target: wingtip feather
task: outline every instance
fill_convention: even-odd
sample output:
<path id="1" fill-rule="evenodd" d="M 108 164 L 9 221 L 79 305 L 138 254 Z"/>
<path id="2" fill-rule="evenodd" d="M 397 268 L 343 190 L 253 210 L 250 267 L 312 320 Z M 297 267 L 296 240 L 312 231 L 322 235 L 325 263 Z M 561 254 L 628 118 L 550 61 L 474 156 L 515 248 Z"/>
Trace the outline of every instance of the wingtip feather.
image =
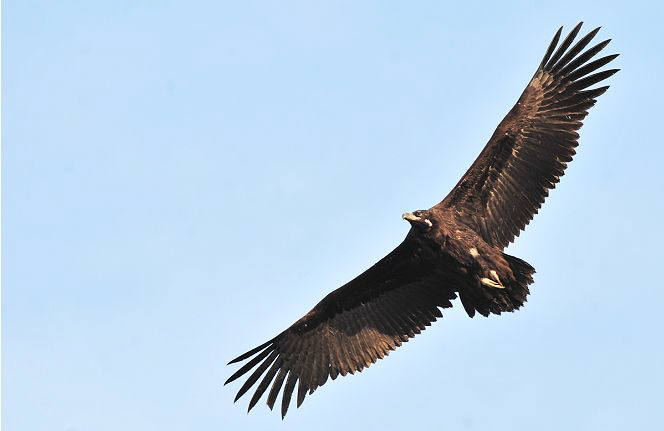
<path id="1" fill-rule="evenodd" d="M 276 337 L 272 339 L 246 352 L 228 362 L 227 365 L 230 365 L 241 361 L 248 358 L 254 354 L 258 352 L 269 345 L 273 342 L 275 341 Z"/>
<path id="2" fill-rule="evenodd" d="M 542 69 L 547 62 L 548 62 L 556 47 L 560 38 L 563 29 L 562 25 L 555 34 L 549 45 L 545 54 L 538 68 L 538 70 Z"/>
<path id="3" fill-rule="evenodd" d="M 551 70 L 558 61 L 560 60 L 576 38 L 582 26 L 583 22 L 580 22 L 569 32 L 560 45 L 555 51 L 547 62 L 545 66 L 542 67 L 546 70 Z"/>

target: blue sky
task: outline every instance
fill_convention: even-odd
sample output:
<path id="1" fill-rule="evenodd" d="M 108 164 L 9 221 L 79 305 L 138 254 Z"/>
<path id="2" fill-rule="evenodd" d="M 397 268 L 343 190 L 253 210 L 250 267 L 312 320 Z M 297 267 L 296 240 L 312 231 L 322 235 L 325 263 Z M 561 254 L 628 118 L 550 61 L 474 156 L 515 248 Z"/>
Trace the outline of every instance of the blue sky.
<path id="1" fill-rule="evenodd" d="M 265 2 L 27 1 L 3 2 L 2 163 L 2 426 L 13 431 L 65 430 L 378 429 L 417 427 L 478 430 L 649 429 L 662 420 L 661 389 L 664 384 L 664 346 L 662 342 L 662 159 L 662 5 L 657 2 L 618 2 L 584 6 L 576 2 L 535 3 L 351 2 Z M 282 421 L 261 402 L 247 417 L 246 400 L 232 404 L 238 385 L 220 386 L 234 369 L 224 363 L 289 326 L 328 292 L 367 268 L 401 241 L 408 228 L 400 213 L 430 206 L 442 198 L 462 175 L 523 89 L 558 26 L 570 27 L 585 19 L 585 31 L 602 24 L 601 38 L 614 38 L 606 53 L 621 52 L 611 87 L 588 117 L 576 159 L 537 217 L 508 251 L 536 266 L 535 284 L 527 306 L 515 314 L 469 319 L 458 305 L 420 336 L 363 373 L 325 385 Z"/>

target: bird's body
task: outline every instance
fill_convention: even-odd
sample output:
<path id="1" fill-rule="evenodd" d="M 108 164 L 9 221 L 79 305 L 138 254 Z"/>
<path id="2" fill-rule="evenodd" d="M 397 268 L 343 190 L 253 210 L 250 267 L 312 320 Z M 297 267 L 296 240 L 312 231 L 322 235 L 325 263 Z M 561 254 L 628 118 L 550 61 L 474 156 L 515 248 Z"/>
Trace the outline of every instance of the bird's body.
<path id="1" fill-rule="evenodd" d="M 532 219 L 574 155 L 580 128 L 588 110 L 608 87 L 585 89 L 614 74 L 616 69 L 591 73 L 613 60 L 617 54 L 590 61 L 609 41 L 605 41 L 583 51 L 599 29 L 594 30 L 571 46 L 580 28 L 579 23 L 556 49 L 562 29 L 557 32 L 536 72 L 516 104 L 499 125 L 482 152 L 445 199 L 431 208 L 404 214 L 411 227 L 405 239 L 390 253 L 362 274 L 329 294 L 304 316 L 274 338 L 236 358 L 231 363 L 252 358 L 228 379 L 228 383 L 254 369 L 237 394 L 236 400 L 261 379 L 249 404 L 250 410 L 270 386 L 267 403 L 271 409 L 283 387 L 281 411 L 284 417 L 297 384 L 297 406 L 328 379 L 362 370 L 420 332 L 442 315 L 440 309 L 450 307 L 457 296 L 470 318 L 477 312 L 485 316 L 516 310 L 525 303 L 535 269 L 524 261 L 504 253 L 504 249 Z"/>

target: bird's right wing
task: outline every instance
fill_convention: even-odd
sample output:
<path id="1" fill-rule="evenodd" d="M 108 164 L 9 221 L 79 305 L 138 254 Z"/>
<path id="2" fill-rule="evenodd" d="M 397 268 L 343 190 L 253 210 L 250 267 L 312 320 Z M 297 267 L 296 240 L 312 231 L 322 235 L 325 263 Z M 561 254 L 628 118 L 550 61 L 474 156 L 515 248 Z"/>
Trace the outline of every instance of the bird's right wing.
<path id="1" fill-rule="evenodd" d="M 387 355 L 398 346 L 420 332 L 442 315 L 439 308 L 451 307 L 451 300 L 457 297 L 454 291 L 454 275 L 442 272 L 424 250 L 418 249 L 414 241 L 409 240 L 410 234 L 403 243 L 372 267 L 350 282 L 329 294 L 306 315 L 276 337 L 236 358 L 230 364 L 250 359 L 225 382 L 228 383 L 256 368 L 237 393 L 236 400 L 245 393 L 262 377 L 249 403 L 249 411 L 272 383 L 266 404 L 272 409 L 283 385 L 281 410 L 282 418 L 286 414 L 296 383 L 298 384 L 297 404 L 298 408 L 308 392 L 312 393 L 330 378 L 359 371 Z"/>

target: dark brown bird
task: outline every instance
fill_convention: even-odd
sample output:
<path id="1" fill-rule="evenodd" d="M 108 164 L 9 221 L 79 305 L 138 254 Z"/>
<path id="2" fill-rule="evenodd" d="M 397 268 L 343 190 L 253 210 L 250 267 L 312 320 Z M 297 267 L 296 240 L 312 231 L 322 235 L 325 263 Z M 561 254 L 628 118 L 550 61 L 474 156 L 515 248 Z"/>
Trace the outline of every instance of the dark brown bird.
<path id="1" fill-rule="evenodd" d="M 571 46 L 581 27 L 580 22 L 557 47 L 563 27 L 556 33 L 534 75 L 516 104 L 498 126 L 488 143 L 470 168 L 443 201 L 429 209 L 402 215 L 412 225 L 404 241 L 380 261 L 356 278 L 329 294 L 310 311 L 291 326 L 270 340 L 234 359 L 230 363 L 249 360 L 225 382 L 231 382 L 255 368 L 236 395 L 236 401 L 261 379 L 249 403 L 249 411 L 271 385 L 266 404 L 272 409 L 282 387 L 281 415 L 285 416 L 297 384 L 297 406 L 330 378 L 361 371 L 419 333 L 442 315 L 440 309 L 450 307 L 457 294 L 470 318 L 477 312 L 485 316 L 514 311 L 525 303 L 535 269 L 526 262 L 502 252 L 534 216 L 573 158 L 583 120 L 596 99 L 610 87 L 588 88 L 616 73 L 616 68 L 593 73 L 616 58 L 617 53 L 591 61 L 610 41 L 603 41 L 584 51 L 600 29 L 595 29 Z"/>

